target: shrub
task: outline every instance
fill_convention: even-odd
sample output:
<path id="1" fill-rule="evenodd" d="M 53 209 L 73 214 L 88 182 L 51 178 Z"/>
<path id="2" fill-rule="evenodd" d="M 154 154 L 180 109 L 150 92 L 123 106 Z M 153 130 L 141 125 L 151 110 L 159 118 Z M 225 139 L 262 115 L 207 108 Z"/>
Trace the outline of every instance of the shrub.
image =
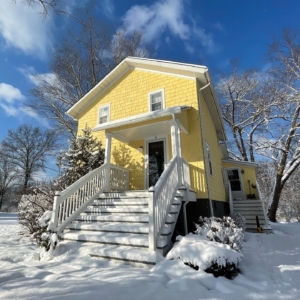
<path id="1" fill-rule="evenodd" d="M 39 220 L 45 212 L 52 210 L 53 205 L 56 186 L 52 183 L 42 182 L 44 183 L 37 183 L 34 187 L 30 188 L 30 194 L 22 196 L 18 206 L 18 214 L 19 222 L 23 227 L 25 229 L 25 233 L 29 234 L 36 239 L 38 243 L 43 233 L 46 229 L 48 225 L 44 224 L 40 225 Z M 48 213 L 48 217 L 51 215 Z"/>
<path id="2" fill-rule="evenodd" d="M 204 218 L 200 217 L 198 222 L 200 223 L 196 224 L 196 229 L 195 233 L 207 237 L 210 241 L 214 241 L 220 243 L 229 245 L 233 249 L 240 252 L 242 248 L 244 239 L 244 234 L 242 229 L 237 227 L 235 223 L 231 217 L 215 218 L 217 217 Z"/>
<path id="3" fill-rule="evenodd" d="M 235 278 L 239 271 L 238 266 L 241 261 L 243 256 L 241 253 L 234 250 L 228 245 L 210 241 L 205 237 L 200 235 L 190 234 L 184 237 L 177 237 L 178 241 L 167 255 L 167 259 L 177 259 L 196 270 L 200 269 L 208 273 L 212 273 L 215 277 L 224 276 L 229 279 Z"/>
<path id="4" fill-rule="evenodd" d="M 246 225 L 246 218 L 240 213 L 235 213 L 237 212 L 230 214 L 230 216 L 233 220 L 235 224 L 238 228 L 240 228 L 244 231 L 245 231 Z"/>

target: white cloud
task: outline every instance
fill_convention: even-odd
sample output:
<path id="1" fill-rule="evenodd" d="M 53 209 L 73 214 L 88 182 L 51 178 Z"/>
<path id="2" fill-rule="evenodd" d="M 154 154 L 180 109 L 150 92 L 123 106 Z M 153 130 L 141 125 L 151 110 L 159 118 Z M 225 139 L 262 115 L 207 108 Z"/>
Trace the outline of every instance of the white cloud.
<path id="1" fill-rule="evenodd" d="M 186 14 L 184 4 L 188 2 L 184 0 L 159 0 L 150 6 L 138 5 L 133 6 L 128 10 L 123 18 L 124 22 L 123 26 L 127 29 L 128 32 L 132 32 L 135 30 L 141 30 L 144 34 L 144 39 L 148 42 L 155 40 L 155 46 L 159 45 L 159 37 L 165 32 L 169 31 L 174 35 L 184 41 L 184 45 L 186 52 L 191 54 L 196 52 L 195 49 L 199 49 L 199 43 L 207 52 L 212 53 L 216 52 L 218 48 L 214 42 L 211 33 L 206 33 L 204 29 L 199 28 L 194 20 L 193 20 L 191 15 Z M 168 35 L 165 40 L 166 44 L 170 44 L 170 39 Z M 221 25 L 218 22 L 219 30 Z"/>
<path id="2" fill-rule="evenodd" d="M 151 41 L 155 39 L 167 29 L 169 29 L 173 34 L 178 36 L 184 40 L 188 38 L 190 32 L 189 27 L 183 20 L 184 9 L 182 0 L 161 0 L 156 2 L 152 5 L 148 7 L 143 5 L 136 5 L 130 8 L 126 13 L 124 19 L 124 25 L 127 29 L 129 33 L 135 30 L 142 30 L 144 33 L 144 37 L 147 41 Z"/>
<path id="3" fill-rule="evenodd" d="M 109 17 L 113 15 L 114 11 L 114 5 L 113 0 L 102 0 L 101 2 L 101 6 L 104 11 L 105 15 Z"/>
<path id="4" fill-rule="evenodd" d="M 24 96 L 18 88 L 16 88 L 9 84 L 4 83 L 0 83 L 0 104 L 3 100 L 4 101 L 8 103 L 12 103 L 17 100 L 22 100 L 26 98 Z"/>
<path id="5" fill-rule="evenodd" d="M 41 58 L 45 56 L 47 48 L 51 45 L 51 36 L 52 20 L 50 16 L 45 19 L 43 17 L 40 13 L 41 11 L 41 6 L 37 4 L 33 4 L 29 7 L 23 1 L 19 1 L 15 4 L 8 0 L 1 1 L 0 18 L 0 33 L 5 41 L 7 47 L 13 47 L 19 49 L 28 54 L 33 54 Z"/>
<path id="6" fill-rule="evenodd" d="M 23 104 L 26 99 L 26 98 L 19 89 L 9 84 L 4 83 L 0 83 L 0 106 L 5 112 L 8 116 L 21 117 L 25 115 L 36 120 L 41 124 L 48 128 L 50 128 L 50 126 L 48 120 L 44 118 L 42 118 L 31 109 L 23 107 Z"/>

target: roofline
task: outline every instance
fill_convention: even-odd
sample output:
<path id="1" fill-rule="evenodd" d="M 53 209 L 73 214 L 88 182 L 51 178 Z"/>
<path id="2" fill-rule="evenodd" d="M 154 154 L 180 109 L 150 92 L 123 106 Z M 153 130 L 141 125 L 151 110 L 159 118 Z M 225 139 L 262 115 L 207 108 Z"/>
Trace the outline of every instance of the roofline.
<path id="1" fill-rule="evenodd" d="M 232 160 L 222 160 L 222 162 L 229 163 L 237 164 L 241 165 L 252 166 L 250 167 L 255 167 L 257 168 L 259 164 L 255 162 L 242 161 Z"/>

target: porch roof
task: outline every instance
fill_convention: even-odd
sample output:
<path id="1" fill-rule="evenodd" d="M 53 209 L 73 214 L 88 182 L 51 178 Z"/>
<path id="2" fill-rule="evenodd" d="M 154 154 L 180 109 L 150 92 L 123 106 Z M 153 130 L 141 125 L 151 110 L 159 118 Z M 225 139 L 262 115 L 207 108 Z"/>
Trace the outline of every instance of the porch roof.
<path id="1" fill-rule="evenodd" d="M 222 160 L 222 162 L 227 163 L 239 165 L 242 165 L 252 167 L 256 169 L 258 167 L 258 163 L 246 161 L 240 161 L 229 159 L 225 159 L 227 160 Z"/>
<path id="2" fill-rule="evenodd" d="M 167 108 L 151 112 L 136 115 L 100 124 L 93 128 L 92 131 L 106 130 L 111 133 L 112 133 L 115 138 L 126 143 L 132 141 L 146 138 L 146 137 L 162 135 L 166 134 L 170 134 L 170 124 L 169 122 L 170 118 L 165 117 L 170 117 L 176 114 L 179 114 L 183 111 L 190 108 L 189 106 L 174 106 L 176 107 Z M 181 131 L 188 134 L 188 129 L 177 119 L 175 119 Z M 157 120 L 157 122 L 147 123 L 143 123 L 141 122 L 151 121 L 153 120 Z M 129 126 L 134 125 L 136 126 Z"/>

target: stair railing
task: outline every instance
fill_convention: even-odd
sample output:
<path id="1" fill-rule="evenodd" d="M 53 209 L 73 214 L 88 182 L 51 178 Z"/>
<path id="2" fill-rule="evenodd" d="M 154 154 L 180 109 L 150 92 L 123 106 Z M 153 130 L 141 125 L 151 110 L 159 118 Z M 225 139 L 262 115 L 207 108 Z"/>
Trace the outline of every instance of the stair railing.
<path id="1" fill-rule="evenodd" d="M 164 171 L 157 182 L 154 187 L 150 187 L 149 192 L 149 250 L 151 251 L 156 249 L 156 244 L 157 238 L 161 233 L 172 204 L 174 198 L 178 188 L 179 179 L 178 168 L 178 164 L 182 162 L 179 157 L 175 156 L 172 159 L 166 167 Z"/>
<path id="2" fill-rule="evenodd" d="M 104 190 L 105 184 L 105 179 L 107 163 L 90 172 L 78 180 L 70 186 L 63 191 L 59 192 L 56 192 L 54 200 L 53 212 L 50 224 L 49 229 L 54 232 L 60 233 L 85 210 L 88 205 L 99 196 L 100 193 Z"/>
<path id="3" fill-rule="evenodd" d="M 265 221 L 265 225 L 268 226 L 269 226 L 269 221 L 267 215 L 265 211 L 265 207 L 263 201 L 260 189 L 258 182 L 256 180 L 256 188 L 258 193 L 258 197 L 261 203 L 264 216 Z"/>

